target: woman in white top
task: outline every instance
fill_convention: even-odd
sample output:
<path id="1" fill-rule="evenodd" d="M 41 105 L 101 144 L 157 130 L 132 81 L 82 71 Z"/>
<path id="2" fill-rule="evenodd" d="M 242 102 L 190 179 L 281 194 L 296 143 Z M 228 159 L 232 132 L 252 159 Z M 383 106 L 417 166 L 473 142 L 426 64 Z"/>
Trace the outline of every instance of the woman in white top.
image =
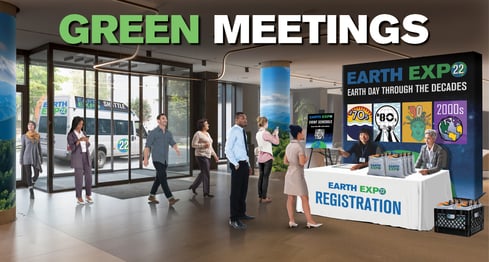
<path id="1" fill-rule="evenodd" d="M 278 134 L 279 132 L 278 127 L 274 130 L 272 135 L 267 129 L 268 127 L 268 118 L 260 116 L 256 118 L 259 130 L 256 134 L 256 139 L 258 146 L 258 151 L 257 158 L 259 166 L 258 194 L 260 203 L 268 203 L 272 201 L 267 195 L 268 184 L 273 162 L 272 144 L 277 145 L 279 144 L 279 139 Z"/>
<path id="2" fill-rule="evenodd" d="M 215 157 L 214 158 L 217 163 L 219 159 L 212 146 L 213 140 L 208 132 L 209 128 L 209 124 L 207 119 L 200 119 L 197 123 L 197 127 L 198 131 L 194 135 L 192 141 L 192 146 L 195 150 L 195 156 L 201 171 L 194 181 L 192 185 L 189 187 L 195 195 L 197 195 L 196 188 L 203 182 L 203 189 L 204 197 L 214 197 L 210 192 L 210 165 L 211 157 Z"/>

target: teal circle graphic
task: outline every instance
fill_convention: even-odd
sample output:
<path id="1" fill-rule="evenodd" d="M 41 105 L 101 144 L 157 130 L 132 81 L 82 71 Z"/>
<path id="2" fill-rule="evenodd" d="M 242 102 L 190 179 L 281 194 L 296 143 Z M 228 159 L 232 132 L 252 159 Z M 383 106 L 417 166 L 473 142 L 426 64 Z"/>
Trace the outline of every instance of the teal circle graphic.
<path id="1" fill-rule="evenodd" d="M 451 72 L 452 76 L 459 78 L 465 76 L 465 75 L 467 72 L 467 65 L 463 62 L 455 62 L 451 67 Z"/>
<path id="2" fill-rule="evenodd" d="M 129 140 L 127 138 L 123 138 L 119 140 L 118 139 L 117 146 L 117 150 L 122 153 L 127 153 L 128 151 L 129 144 Z"/>

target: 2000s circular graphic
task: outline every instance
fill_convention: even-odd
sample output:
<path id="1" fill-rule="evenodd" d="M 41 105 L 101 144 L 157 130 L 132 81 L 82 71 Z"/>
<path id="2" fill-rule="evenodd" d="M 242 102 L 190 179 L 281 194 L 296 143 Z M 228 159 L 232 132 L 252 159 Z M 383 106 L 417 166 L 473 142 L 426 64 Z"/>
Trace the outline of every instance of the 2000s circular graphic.
<path id="1" fill-rule="evenodd" d="M 438 130 L 442 139 L 446 141 L 455 142 L 461 138 L 459 137 L 462 137 L 464 131 L 462 122 L 458 117 L 454 116 L 449 116 L 442 119 L 441 120 L 438 125 Z"/>

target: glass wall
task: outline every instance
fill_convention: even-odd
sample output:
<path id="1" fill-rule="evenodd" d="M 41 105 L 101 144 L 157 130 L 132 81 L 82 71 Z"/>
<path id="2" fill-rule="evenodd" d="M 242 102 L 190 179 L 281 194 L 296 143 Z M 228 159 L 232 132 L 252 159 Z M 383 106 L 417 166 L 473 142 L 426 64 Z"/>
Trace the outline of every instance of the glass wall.
<path id="1" fill-rule="evenodd" d="M 16 99 L 16 147 L 17 159 L 19 159 L 19 155 L 21 147 L 21 137 L 24 132 L 25 128 L 23 128 L 24 123 L 22 115 L 22 110 L 24 102 L 24 99 L 28 97 L 28 90 L 26 86 L 25 75 L 26 67 L 25 69 L 24 56 L 22 55 L 17 55 L 16 60 L 16 84 L 17 86 Z M 16 181 L 22 181 L 22 170 L 20 166 L 16 164 L 15 168 L 16 172 Z"/>
<path id="2" fill-rule="evenodd" d="M 48 118 L 41 118 L 42 104 L 47 97 L 48 78 L 47 57 L 47 50 L 42 50 L 29 56 L 29 81 L 28 79 L 29 87 L 29 99 L 28 105 L 23 105 L 23 107 L 28 106 L 29 118 L 37 122 L 37 128 L 39 133 L 39 128 L 47 128 L 48 122 Z M 35 185 L 36 188 L 43 190 L 48 190 L 48 179 L 47 175 L 49 172 L 47 163 L 50 155 L 47 149 L 47 146 L 50 142 L 46 134 L 40 136 L 43 158 L 43 162 L 42 167 L 43 171 L 40 176 Z"/>
<path id="3" fill-rule="evenodd" d="M 169 176 L 190 176 L 189 161 L 190 157 L 188 129 L 190 80 L 184 78 L 190 77 L 190 67 L 175 66 L 162 61 L 153 59 L 115 63 L 104 71 L 95 71 L 92 65 L 117 59 L 119 55 L 88 50 L 47 44 L 47 47 L 30 55 L 31 62 L 29 67 L 30 93 L 29 106 L 32 119 L 37 119 L 42 148 L 45 158 L 41 183 L 36 183 L 37 188 L 50 191 L 69 190 L 74 189 L 73 170 L 70 166 L 70 154 L 66 140 L 74 116 L 82 116 L 85 120 L 84 130 L 90 137 L 94 185 L 122 183 L 132 180 L 143 180 L 152 179 L 155 174 L 152 163 L 147 167 L 142 166 L 143 149 L 146 141 L 147 131 L 156 127 L 156 116 L 161 112 L 167 112 L 169 119 L 169 128 L 173 133 L 181 151 L 181 156 L 176 156 L 174 151 L 170 149 Z M 52 85 L 46 84 L 52 76 Z M 52 174 L 49 179 L 45 174 Z"/>
<path id="4" fill-rule="evenodd" d="M 17 156 L 16 160 L 20 158 L 20 153 L 22 144 L 21 143 L 21 137 L 25 132 L 24 133 L 24 128 L 22 128 L 23 123 L 22 122 L 21 109 L 23 105 L 23 95 L 25 95 L 21 92 L 17 92 L 16 95 L 16 113 L 17 111 L 16 118 L 16 152 Z M 20 165 L 16 165 L 16 181 L 21 181 L 22 179 L 22 169 Z M 18 160 L 17 163 L 19 162 Z"/>
<path id="5" fill-rule="evenodd" d="M 189 106 L 189 94 L 190 90 L 189 85 L 189 81 L 166 79 L 165 83 L 167 84 L 166 93 L 168 124 L 168 128 L 172 133 L 181 153 L 178 157 L 174 150 L 170 150 L 169 155 L 168 176 L 181 176 L 190 172 L 190 144 L 191 142 L 189 136 L 189 121 L 190 115 L 188 110 Z"/>
<path id="6" fill-rule="evenodd" d="M 218 121 L 220 125 L 218 128 L 218 152 L 216 152 L 220 158 L 225 158 L 224 146 L 225 144 L 227 132 L 234 124 L 234 118 L 235 110 L 233 106 L 235 100 L 235 92 L 236 88 L 233 84 L 225 83 L 218 83 Z"/>

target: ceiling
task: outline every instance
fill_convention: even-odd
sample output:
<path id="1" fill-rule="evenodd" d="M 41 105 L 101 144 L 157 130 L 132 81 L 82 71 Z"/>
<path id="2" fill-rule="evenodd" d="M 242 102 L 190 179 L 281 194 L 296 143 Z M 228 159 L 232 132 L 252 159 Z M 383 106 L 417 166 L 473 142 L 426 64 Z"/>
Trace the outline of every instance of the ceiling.
<path id="1" fill-rule="evenodd" d="M 260 85 L 260 64 L 265 61 L 282 60 L 291 61 L 291 89 L 312 88 L 327 88 L 334 92 L 341 92 L 342 65 L 415 57 L 473 51 L 483 54 L 483 86 L 489 88 L 489 0 L 448 1 L 444 0 L 372 0 L 368 1 L 348 0 L 312 0 L 288 2 L 281 0 L 248 0 L 244 1 L 204 0 L 125 0 L 148 6 L 158 10 L 159 14 L 179 14 L 185 16 L 196 14 L 200 16 L 200 45 L 141 45 L 138 55 L 144 56 L 148 50 L 152 52 L 152 57 L 192 64 L 194 72 L 208 71 L 220 73 L 223 67 L 223 57 L 229 51 L 252 46 L 248 45 L 217 45 L 213 43 L 213 15 L 229 15 L 227 16 L 260 14 L 265 15 L 297 15 L 301 14 L 316 15 L 349 15 L 353 17 L 360 15 L 367 15 L 371 18 L 380 14 L 392 14 L 400 20 L 410 14 L 422 14 L 430 19 L 426 26 L 430 35 L 428 41 L 420 45 L 399 44 L 381 46 L 370 40 L 369 44 L 360 45 L 354 42 L 349 44 L 335 45 L 326 43 L 326 38 L 322 36 L 320 45 L 269 45 L 234 53 L 228 56 L 223 81 Z M 147 10 L 113 0 L 1 0 L 16 5 L 20 10 L 17 16 L 17 48 L 29 50 L 49 42 L 64 44 L 58 33 L 59 23 L 66 15 L 76 13 L 89 17 L 95 14 L 153 14 Z M 136 50 L 136 46 L 128 45 L 101 45 L 85 47 L 124 53 L 130 55 Z M 206 61 L 203 67 L 202 59 Z M 249 67 L 249 73 L 244 69 Z"/>

